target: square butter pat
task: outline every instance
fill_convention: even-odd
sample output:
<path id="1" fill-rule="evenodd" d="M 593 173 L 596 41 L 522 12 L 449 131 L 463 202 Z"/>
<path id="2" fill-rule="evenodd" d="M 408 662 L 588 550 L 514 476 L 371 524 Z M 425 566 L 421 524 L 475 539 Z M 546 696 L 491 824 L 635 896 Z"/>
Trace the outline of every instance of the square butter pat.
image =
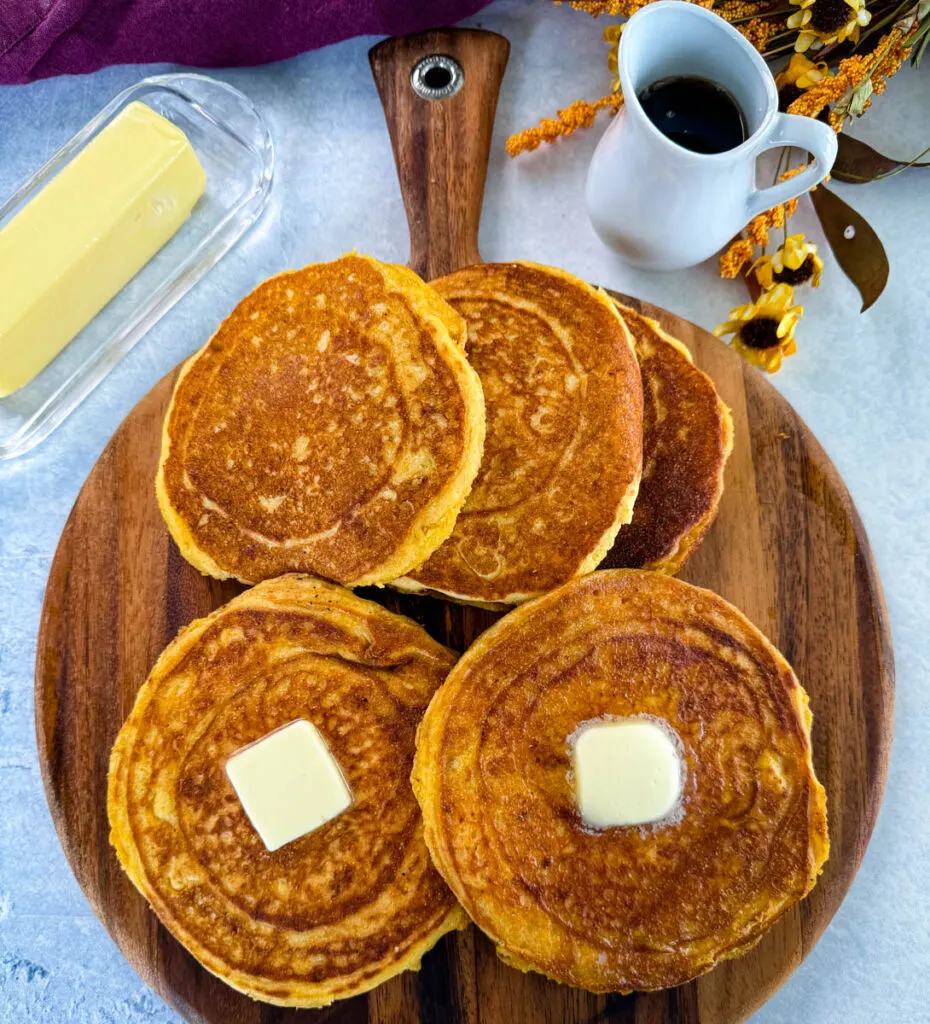
<path id="1" fill-rule="evenodd" d="M 681 797 L 682 765 L 678 751 L 667 730 L 648 718 L 632 718 L 594 721 L 583 726 L 574 736 L 573 765 L 579 810 L 585 823 L 595 828 L 646 824 L 666 818 L 675 810 Z"/>
<path id="2" fill-rule="evenodd" d="M 269 734 L 232 755 L 226 763 L 226 772 L 249 819 L 270 852 L 328 823 L 352 804 L 352 796 L 340 769 L 323 738 L 313 724 L 305 720 L 298 720 Z"/>

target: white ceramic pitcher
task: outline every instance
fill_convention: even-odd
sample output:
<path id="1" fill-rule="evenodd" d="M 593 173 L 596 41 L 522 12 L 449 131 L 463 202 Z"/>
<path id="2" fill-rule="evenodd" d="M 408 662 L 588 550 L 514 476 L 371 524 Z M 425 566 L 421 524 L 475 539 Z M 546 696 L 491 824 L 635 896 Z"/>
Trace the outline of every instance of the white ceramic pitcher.
<path id="1" fill-rule="evenodd" d="M 827 125 L 814 119 L 780 113 L 773 75 L 756 49 L 722 18 L 698 6 L 678 0 L 660 0 L 640 9 L 624 27 L 619 49 L 619 75 L 625 103 L 607 129 L 596 150 L 588 174 L 586 194 L 588 213 L 599 236 L 632 264 L 650 269 L 672 270 L 695 265 L 716 253 L 757 214 L 806 192 L 827 177 L 837 153 L 836 135 Z M 717 154 L 702 154 L 685 149 L 664 136 L 646 116 L 637 97 L 644 88 L 668 76 L 696 76 L 723 86 L 734 98 L 746 117 L 748 137 L 739 147 Z M 791 179 L 766 188 L 756 188 L 756 158 L 767 149 L 792 145 L 808 152 L 815 158 L 808 168 Z"/>

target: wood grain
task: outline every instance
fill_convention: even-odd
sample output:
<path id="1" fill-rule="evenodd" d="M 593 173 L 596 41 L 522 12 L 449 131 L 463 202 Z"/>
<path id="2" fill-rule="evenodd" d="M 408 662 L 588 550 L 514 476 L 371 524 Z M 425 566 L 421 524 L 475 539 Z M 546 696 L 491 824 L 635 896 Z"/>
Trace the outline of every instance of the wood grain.
<path id="1" fill-rule="evenodd" d="M 832 854 L 810 898 L 788 912 L 752 952 L 681 988 L 649 995 L 595 996 L 504 967 L 488 941 L 474 929 L 448 937 L 425 958 L 421 972 L 397 978 L 368 995 L 319 1011 L 295 1011 L 261 1005 L 239 995 L 202 969 L 161 926 L 123 874 L 108 843 L 105 796 L 109 748 L 155 658 L 183 625 L 217 607 L 242 588 L 203 577 L 181 559 L 160 518 L 153 491 L 162 422 L 177 371 L 164 378 L 127 417 L 97 462 L 74 505 L 51 568 L 41 622 L 36 664 L 36 725 L 40 762 L 53 819 L 69 862 L 91 904 L 127 958 L 151 986 L 189 1021 L 207 1024 L 284 1024 L 295 1021 L 370 1024 L 727 1024 L 744 1020 L 794 971 L 835 913 L 858 868 L 878 812 L 891 740 L 893 677 L 891 645 L 880 586 L 861 522 L 841 480 L 813 435 L 766 380 L 714 337 L 665 311 L 621 296 L 686 342 L 734 412 L 735 444 L 718 519 L 682 576 L 713 589 L 742 609 L 789 657 L 812 698 L 815 766 L 828 791 Z M 449 32 L 391 41 L 374 48 L 372 62 L 386 108 L 410 221 L 413 265 L 437 275 L 477 257 L 477 225 L 486 154 L 507 44 L 491 34 Z M 466 115 L 439 119 L 430 111 L 411 112 L 402 90 L 413 62 L 428 51 L 453 54 L 466 68 L 466 80 L 482 82 L 494 95 L 467 95 Z M 463 650 L 497 615 L 429 599 L 369 590 L 366 595 L 419 621 L 437 638 Z M 455 174 L 410 186 L 420 169 L 441 167 L 437 145 L 454 151 L 462 144 Z M 421 162 L 411 159 L 407 140 L 418 140 Z M 396 118 L 421 124 L 416 130 L 392 123 Z"/>
<path id="2" fill-rule="evenodd" d="M 461 29 L 436 31 L 386 40 L 369 51 L 371 67 L 385 111 L 410 232 L 410 267 L 428 281 L 479 261 L 478 232 L 497 98 L 510 50 L 509 42 L 499 34 L 478 30 Z M 440 102 L 420 98 L 410 86 L 410 75 L 417 61 L 433 53 L 453 57 L 465 71 L 464 84 L 457 94 Z"/>

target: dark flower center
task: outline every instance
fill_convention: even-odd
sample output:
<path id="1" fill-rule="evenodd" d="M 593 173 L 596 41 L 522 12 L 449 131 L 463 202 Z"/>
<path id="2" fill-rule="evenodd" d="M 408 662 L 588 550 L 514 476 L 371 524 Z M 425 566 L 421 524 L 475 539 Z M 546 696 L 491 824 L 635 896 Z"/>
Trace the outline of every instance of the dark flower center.
<path id="1" fill-rule="evenodd" d="M 779 321 L 773 318 L 758 318 L 745 322 L 740 329 L 740 339 L 747 347 L 758 350 L 764 350 L 778 346 L 780 342 L 777 336 Z"/>
<path id="2" fill-rule="evenodd" d="M 786 266 L 779 272 L 773 273 L 773 278 L 776 282 L 788 284 L 794 286 L 805 282 L 811 279 L 814 275 L 815 268 L 813 255 L 808 255 L 801 265 L 796 269 L 791 269 Z"/>
<path id="3" fill-rule="evenodd" d="M 779 91 L 779 109 L 782 113 L 786 113 L 790 105 L 803 94 L 803 90 L 799 88 L 796 84 L 785 84 Z"/>
<path id="4" fill-rule="evenodd" d="M 845 0 L 816 0 L 811 7 L 811 25 L 818 30 L 825 33 L 833 33 L 847 23 L 851 16 L 852 10 Z"/>

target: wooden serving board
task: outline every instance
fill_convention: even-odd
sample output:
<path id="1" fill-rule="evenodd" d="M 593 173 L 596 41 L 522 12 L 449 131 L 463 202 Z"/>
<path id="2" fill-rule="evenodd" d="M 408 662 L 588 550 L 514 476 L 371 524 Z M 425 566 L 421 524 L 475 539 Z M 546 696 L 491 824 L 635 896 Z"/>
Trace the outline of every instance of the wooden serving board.
<path id="1" fill-rule="evenodd" d="M 893 705 L 892 651 L 881 589 L 863 528 L 841 478 L 804 424 L 766 380 L 711 335 L 666 311 L 624 297 L 687 344 L 733 411 L 736 437 L 719 518 L 682 576 L 716 591 L 739 607 L 785 652 L 810 694 L 814 717 L 814 762 L 828 793 L 831 856 L 812 896 L 788 912 L 752 952 L 681 988 L 655 994 L 595 996 L 507 968 L 476 928 L 447 937 L 425 959 L 420 973 L 407 973 L 366 995 L 317 1011 L 293 1011 L 256 1003 L 233 991 L 200 967 L 159 923 L 124 875 L 109 845 L 105 803 L 108 756 L 115 737 L 156 657 L 182 626 L 216 608 L 243 588 L 203 577 L 182 559 L 161 521 L 153 490 L 162 423 L 177 371 L 158 383 L 121 425 L 88 477 L 66 525 L 50 573 L 39 635 L 36 672 L 37 745 L 50 809 L 68 860 L 90 903 L 132 965 L 188 1021 L 209 1024 L 276 1024 L 332 1021 L 341 1024 L 727 1024 L 744 1020 L 795 970 L 833 916 L 856 873 L 874 824 L 886 776 Z M 478 260 L 477 230 L 497 93 L 510 47 L 499 35 L 474 31 L 450 31 L 386 41 L 371 51 L 372 66 L 387 116 L 410 223 L 413 267 L 429 278 Z M 367 595 L 420 621 L 436 638 L 462 650 L 497 617 L 495 613 L 380 590 Z M 413 63 L 436 52 L 454 56 L 465 69 L 465 86 L 449 100 L 430 102 L 414 96 L 409 84 Z"/>

